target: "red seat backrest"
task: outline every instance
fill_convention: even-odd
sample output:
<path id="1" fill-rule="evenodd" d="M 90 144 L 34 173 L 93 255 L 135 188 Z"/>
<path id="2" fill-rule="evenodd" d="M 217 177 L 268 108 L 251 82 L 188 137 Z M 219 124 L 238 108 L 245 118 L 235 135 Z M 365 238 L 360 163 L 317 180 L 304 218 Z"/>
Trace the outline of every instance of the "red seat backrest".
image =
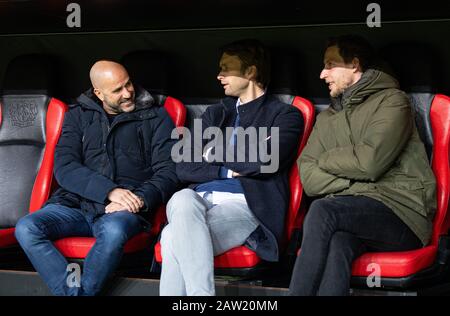
<path id="1" fill-rule="evenodd" d="M 447 233 L 450 223 L 450 215 L 448 211 L 449 205 L 450 183 L 449 156 L 450 130 L 450 98 L 444 95 L 436 94 L 432 102 L 430 112 L 430 118 L 432 127 L 433 139 L 432 169 L 436 178 L 437 188 L 437 208 L 433 223 L 433 231 L 431 244 L 437 245 L 439 240 L 439 236 Z"/>
<path id="2" fill-rule="evenodd" d="M 185 125 L 186 115 L 186 108 L 181 101 L 169 96 L 167 96 L 164 103 L 164 107 L 168 113 L 177 128 L 179 127 L 183 127 Z"/>
<path id="3" fill-rule="evenodd" d="M 183 127 L 185 123 L 186 117 L 186 108 L 182 102 L 172 97 L 167 96 L 164 103 L 164 107 L 168 113 L 177 128 Z M 153 220 L 152 226 L 150 234 L 153 236 L 157 236 L 166 220 L 165 206 L 161 205 L 156 211 L 154 215 Z M 181 135 L 181 129 L 178 129 L 178 130 Z"/>
<path id="4" fill-rule="evenodd" d="M 297 217 L 303 194 L 303 190 L 296 161 L 289 172 L 290 196 L 290 201 L 286 221 L 286 225 L 285 229 L 286 235 L 285 241 L 289 241 L 295 228 L 297 227 L 296 222 L 298 222 Z M 304 130 L 301 138 L 299 148 L 298 146 L 297 158 L 298 158 L 305 145 L 312 130 L 315 116 L 315 109 L 313 105 L 309 100 L 296 96 L 291 104 L 300 110 L 304 119 Z"/>
<path id="5" fill-rule="evenodd" d="M 48 198 L 50 194 L 52 186 L 54 159 L 55 148 L 62 130 L 65 112 L 67 111 L 67 105 L 61 101 L 53 98 L 49 102 L 46 119 L 46 144 L 43 159 L 34 184 L 31 197 L 29 210 L 32 212 L 39 210 Z"/>

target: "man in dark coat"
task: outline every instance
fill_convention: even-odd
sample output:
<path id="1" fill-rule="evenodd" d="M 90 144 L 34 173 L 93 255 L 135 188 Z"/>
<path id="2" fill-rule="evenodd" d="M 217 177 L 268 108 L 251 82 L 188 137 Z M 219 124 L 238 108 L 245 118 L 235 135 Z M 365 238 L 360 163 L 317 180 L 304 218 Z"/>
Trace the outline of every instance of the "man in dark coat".
<path id="1" fill-rule="evenodd" d="M 376 58 L 373 48 L 363 37 L 352 35 L 345 35 L 330 39 L 324 55 L 324 66 L 320 76 L 328 85 L 332 102 L 330 107 L 318 115 L 312 132 L 298 162 L 303 188 L 308 195 L 318 197 L 311 205 L 304 221 L 301 250 L 294 267 L 289 294 L 296 295 L 342 296 L 350 294 L 350 283 L 353 261 L 366 252 L 406 251 L 420 248 L 428 243 L 431 237 L 432 222 L 436 207 L 436 182 L 414 122 L 414 117 L 408 97 L 399 87 L 398 81 L 386 73 L 377 69 Z"/>
<path id="2" fill-rule="evenodd" d="M 55 177 L 60 187 L 42 209 L 21 219 L 16 226 L 16 237 L 36 269 L 55 295 L 97 295 L 105 281 L 119 264 L 125 243 L 135 235 L 149 228 L 148 217 L 161 203 L 165 203 L 176 189 L 178 181 L 175 170 L 175 165 L 170 156 L 173 143 L 170 136 L 174 125 L 164 109 L 153 106 L 153 98 L 147 91 L 140 89 L 135 90 L 124 67 L 118 63 L 102 60 L 94 64 L 89 74 L 93 88 L 79 97 L 66 114 L 61 136 L 55 151 Z M 53 245 L 52 241 L 71 236 L 96 236 L 96 242 L 84 262 L 83 273 L 79 282 L 67 282 L 68 272 L 68 262 Z"/>
<path id="3" fill-rule="evenodd" d="M 163 262 L 160 289 L 160 295 L 215 295 L 213 257 L 245 243 L 263 259 L 276 262 L 279 258 L 279 246 L 282 239 L 286 213 L 289 202 L 288 172 L 296 157 L 297 149 L 303 128 L 302 114 L 295 107 L 282 103 L 265 92 L 269 77 L 269 56 L 262 44 L 254 40 L 242 40 L 223 47 L 218 78 L 228 97 L 219 104 L 210 106 L 202 116 L 200 130 L 194 122 L 193 151 L 183 148 L 183 158 L 177 165 L 177 176 L 190 187 L 174 194 L 167 206 L 168 225 L 163 229 L 161 241 Z M 195 143 L 199 132 L 204 140 L 199 151 Z M 189 133 L 184 133 L 185 144 L 189 144 Z M 189 161 L 193 152 L 193 162 Z M 208 138 L 215 138 L 207 143 Z"/>

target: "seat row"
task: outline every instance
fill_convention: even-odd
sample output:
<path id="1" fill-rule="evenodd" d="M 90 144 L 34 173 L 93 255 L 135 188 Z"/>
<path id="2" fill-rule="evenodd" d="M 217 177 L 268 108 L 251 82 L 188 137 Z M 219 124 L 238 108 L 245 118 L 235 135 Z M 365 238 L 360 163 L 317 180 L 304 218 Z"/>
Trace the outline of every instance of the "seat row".
<path id="1" fill-rule="evenodd" d="M 67 105 L 51 96 L 51 61 L 45 55 L 23 55 L 13 60 L 8 66 L 2 89 L 0 108 L 0 211 L 0 248 L 6 248 L 17 244 L 14 235 L 14 225 L 22 216 L 40 209 L 57 185 L 52 177 L 54 149 L 61 131 Z M 450 223 L 447 218 L 450 187 L 449 156 L 450 128 L 450 97 L 418 89 L 409 92 L 421 137 L 426 146 L 437 182 L 438 207 L 433 224 L 433 235 L 430 244 L 423 248 L 412 251 L 385 253 L 366 253 L 353 263 L 354 283 L 364 285 L 368 276 L 374 274 L 373 264 L 377 265 L 383 285 L 390 286 L 408 287 L 423 276 L 440 273 L 446 262 L 447 248 L 441 245 L 448 240 L 447 233 Z M 153 87 L 148 79 L 152 73 L 152 66 L 162 57 L 149 50 L 127 54 L 122 60 L 132 79 L 153 94 L 159 106 L 164 107 L 176 126 L 189 126 L 193 119 L 199 117 L 209 104 L 189 104 L 185 106 L 181 101 L 162 92 L 167 92 Z M 307 209 L 297 166 L 295 163 L 289 173 L 290 195 L 289 209 L 285 224 L 284 252 L 301 229 Z M 256 272 L 264 263 L 254 252 L 244 246 L 239 246 L 215 258 L 215 267 L 229 274 Z M 124 253 L 129 255 L 141 252 L 153 252 L 152 247 L 165 222 L 165 210 L 162 205 L 154 214 L 152 229 L 149 233 L 141 233 L 130 240 L 125 246 Z M 314 124 L 315 108 L 312 102 L 286 90 L 276 94 L 282 101 L 298 108 L 304 117 L 305 127 L 297 155 L 303 149 Z M 71 237 L 55 241 L 55 245 L 64 256 L 71 259 L 84 259 L 95 242 L 94 237 Z M 154 251 L 156 261 L 162 262 L 160 247 L 157 242 Z"/>

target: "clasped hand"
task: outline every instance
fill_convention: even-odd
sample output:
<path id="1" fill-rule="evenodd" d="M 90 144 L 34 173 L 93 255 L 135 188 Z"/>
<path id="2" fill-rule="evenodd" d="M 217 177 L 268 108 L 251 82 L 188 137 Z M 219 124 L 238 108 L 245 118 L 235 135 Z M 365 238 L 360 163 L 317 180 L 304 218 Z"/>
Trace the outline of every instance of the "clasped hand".
<path id="1" fill-rule="evenodd" d="M 138 213 L 140 209 L 144 206 L 144 201 L 138 196 L 129 190 L 120 188 L 116 188 L 111 191 L 108 195 L 108 199 L 112 202 L 105 207 L 105 213 L 111 213 L 119 211 L 123 211 L 125 210 L 134 213 Z"/>

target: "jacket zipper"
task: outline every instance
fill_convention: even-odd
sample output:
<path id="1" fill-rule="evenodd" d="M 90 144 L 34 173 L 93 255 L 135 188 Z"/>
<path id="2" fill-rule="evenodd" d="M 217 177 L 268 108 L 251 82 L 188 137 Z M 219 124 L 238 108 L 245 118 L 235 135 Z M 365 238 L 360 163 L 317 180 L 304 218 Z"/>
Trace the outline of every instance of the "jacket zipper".
<path id="1" fill-rule="evenodd" d="M 128 117 L 119 121 L 114 120 L 111 126 L 109 123 L 109 121 L 106 116 L 106 119 L 107 133 L 104 145 L 106 150 L 106 155 L 109 163 L 111 167 L 112 177 L 114 180 L 115 176 L 115 166 L 113 162 L 111 160 L 110 153 L 109 154 L 107 143 L 108 145 L 108 140 L 112 130 L 118 125 L 129 121 L 135 121 L 142 120 L 143 116 L 142 115 L 137 118 L 133 117 Z M 145 156 L 141 151 L 141 157 Z M 144 162 L 146 165 L 146 161 L 144 158 Z M 141 150 L 142 152 L 142 147 Z"/>
<path id="2" fill-rule="evenodd" d="M 351 143 L 354 149 L 355 144 L 351 130 L 350 121 L 348 116 L 349 112 L 348 114 L 348 109 L 344 109 L 344 112 L 347 125 L 349 132 L 349 138 Z"/>
<path id="3" fill-rule="evenodd" d="M 139 148 L 141 156 L 142 161 L 144 162 L 144 166 L 147 166 L 146 156 L 145 147 L 145 143 L 143 134 L 142 129 L 138 129 L 138 136 Z"/>

